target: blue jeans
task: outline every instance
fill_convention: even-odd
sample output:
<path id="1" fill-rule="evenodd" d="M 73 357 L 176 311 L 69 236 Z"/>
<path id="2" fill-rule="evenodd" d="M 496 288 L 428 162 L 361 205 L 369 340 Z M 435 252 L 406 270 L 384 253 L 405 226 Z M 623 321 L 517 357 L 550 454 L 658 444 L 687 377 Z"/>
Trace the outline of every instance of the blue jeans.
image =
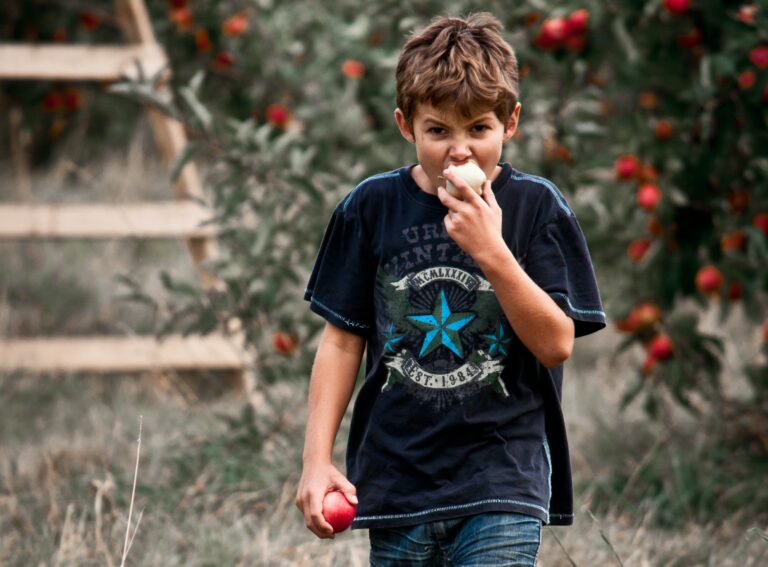
<path id="1" fill-rule="evenodd" d="M 449 520 L 395 528 L 373 528 L 369 530 L 371 567 L 418 566 L 485 567 L 505 566 L 534 567 L 540 543 L 542 521 L 534 517 L 516 513 L 487 513 Z"/>

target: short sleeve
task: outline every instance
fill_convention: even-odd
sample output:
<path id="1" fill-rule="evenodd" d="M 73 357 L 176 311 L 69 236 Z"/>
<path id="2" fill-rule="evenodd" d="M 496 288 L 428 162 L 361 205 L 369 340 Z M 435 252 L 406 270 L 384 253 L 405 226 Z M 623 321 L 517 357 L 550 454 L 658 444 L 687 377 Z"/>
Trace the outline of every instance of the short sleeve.
<path id="1" fill-rule="evenodd" d="M 525 261 L 525 269 L 529 276 L 575 321 L 575 337 L 587 335 L 605 327 L 606 323 L 593 267 L 585 238 L 575 217 L 571 211 L 570 214 L 559 214 L 538 229 L 531 239 Z"/>
<path id="2" fill-rule="evenodd" d="M 339 204 L 332 215 L 323 237 L 303 299 L 310 301 L 310 309 L 337 327 L 365 337 L 370 330 L 373 319 L 373 291 L 375 275 L 375 267 L 370 250 L 370 245 L 364 234 L 359 218 L 348 204 L 349 198 Z"/>

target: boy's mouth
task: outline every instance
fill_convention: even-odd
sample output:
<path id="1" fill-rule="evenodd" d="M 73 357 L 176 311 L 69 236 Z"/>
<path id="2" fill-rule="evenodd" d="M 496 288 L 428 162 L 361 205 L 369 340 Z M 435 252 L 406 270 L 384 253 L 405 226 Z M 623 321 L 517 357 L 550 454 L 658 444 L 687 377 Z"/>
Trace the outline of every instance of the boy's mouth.
<path id="1" fill-rule="evenodd" d="M 444 170 L 451 166 L 461 166 L 465 165 L 469 163 L 473 163 L 479 167 L 479 163 L 477 160 L 470 158 L 467 159 L 459 161 L 450 161 L 444 166 Z"/>

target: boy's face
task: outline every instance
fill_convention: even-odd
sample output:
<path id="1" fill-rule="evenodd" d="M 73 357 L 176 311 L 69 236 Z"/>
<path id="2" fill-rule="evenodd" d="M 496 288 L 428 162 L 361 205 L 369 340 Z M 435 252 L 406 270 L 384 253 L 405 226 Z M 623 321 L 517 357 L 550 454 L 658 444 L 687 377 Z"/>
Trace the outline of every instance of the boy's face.
<path id="1" fill-rule="evenodd" d="M 449 108 L 436 108 L 427 104 L 418 104 L 413 116 L 412 127 L 409 127 L 402 112 L 399 108 L 395 111 L 396 121 L 403 136 L 416 146 L 417 158 L 431 184 L 431 188 L 436 193 L 438 186 L 444 186 L 445 182 L 442 178 L 442 171 L 450 165 L 458 165 L 474 160 L 490 180 L 496 177 L 496 168 L 501 156 L 503 144 L 513 136 L 516 130 L 521 106 L 518 102 L 507 124 L 502 123 L 493 111 L 479 111 L 468 118 Z"/>

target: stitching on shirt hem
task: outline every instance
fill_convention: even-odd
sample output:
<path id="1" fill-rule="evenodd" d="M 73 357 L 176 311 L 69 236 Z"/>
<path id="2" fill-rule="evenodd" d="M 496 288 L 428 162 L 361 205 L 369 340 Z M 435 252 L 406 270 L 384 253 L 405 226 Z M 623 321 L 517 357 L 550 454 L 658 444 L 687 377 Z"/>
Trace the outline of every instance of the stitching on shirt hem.
<path id="1" fill-rule="evenodd" d="M 325 311 L 330 314 L 342 321 L 346 324 L 350 326 L 359 328 L 364 329 L 369 329 L 370 325 L 365 324 L 354 321 L 343 316 L 337 313 L 317 300 L 312 298 L 310 303 L 316 304 Z"/>
<path id="2" fill-rule="evenodd" d="M 533 508 L 542 512 L 547 516 L 546 522 L 549 523 L 549 512 L 540 506 L 516 500 L 508 499 L 488 499 L 466 504 L 447 506 L 434 508 L 423 511 L 404 514 L 374 515 L 368 516 L 360 516 L 355 518 L 355 521 L 381 520 L 398 519 L 413 518 L 439 512 L 458 510 L 463 510 L 469 508 L 486 504 L 513 504 Z"/>
<path id="3" fill-rule="evenodd" d="M 513 172 L 511 176 L 517 180 L 524 180 L 526 179 L 543 185 L 548 188 L 555 198 L 560 208 L 564 210 L 568 216 L 573 216 L 574 214 L 572 210 L 568 206 L 559 190 L 555 186 L 552 182 L 544 178 L 520 172 Z"/>
<path id="4" fill-rule="evenodd" d="M 548 509 L 551 502 L 552 490 L 552 464 L 550 452 L 550 448 L 548 443 L 548 439 L 546 433 L 544 435 L 543 445 L 548 466 L 548 493 L 549 491 L 548 500 Z"/>
<path id="5" fill-rule="evenodd" d="M 570 309 L 574 311 L 574 312 L 591 315 L 597 315 L 605 317 L 605 313 L 600 310 L 595 310 L 581 309 L 574 306 L 571 302 L 569 297 L 565 294 L 561 292 L 552 292 L 553 295 L 557 295 L 563 297 L 567 303 Z"/>

